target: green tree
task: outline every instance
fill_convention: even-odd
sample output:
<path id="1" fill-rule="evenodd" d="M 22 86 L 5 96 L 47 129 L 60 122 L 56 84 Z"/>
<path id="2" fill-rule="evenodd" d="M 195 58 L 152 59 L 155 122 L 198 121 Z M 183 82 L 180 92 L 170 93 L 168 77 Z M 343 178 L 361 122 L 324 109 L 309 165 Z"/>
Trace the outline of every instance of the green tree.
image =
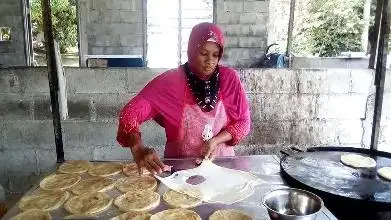
<path id="1" fill-rule="evenodd" d="M 342 51 L 361 51 L 361 46 L 360 42 L 362 30 L 363 0 L 330 0 L 326 1 L 322 0 L 308 0 L 307 11 L 304 19 L 297 31 L 294 44 L 294 51 L 299 51 L 299 54 L 304 52 L 313 55 L 323 57 L 331 57 L 339 55 Z"/>
<path id="2" fill-rule="evenodd" d="M 76 6 L 71 4 L 68 0 L 51 0 L 52 19 L 53 25 L 53 33 L 55 38 L 59 43 L 61 52 L 65 53 L 69 47 L 77 46 L 77 23 Z M 35 40 L 39 33 L 43 33 L 43 22 L 42 13 L 41 0 L 32 0 L 31 5 L 31 15 L 33 30 L 33 36 Z"/>

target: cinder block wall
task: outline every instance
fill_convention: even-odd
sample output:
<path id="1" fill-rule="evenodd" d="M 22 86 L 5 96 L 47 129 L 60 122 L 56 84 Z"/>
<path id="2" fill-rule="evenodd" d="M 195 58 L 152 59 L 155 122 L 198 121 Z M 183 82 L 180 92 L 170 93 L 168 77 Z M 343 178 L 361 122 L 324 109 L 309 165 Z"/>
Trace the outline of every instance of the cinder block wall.
<path id="1" fill-rule="evenodd" d="M 333 69 L 329 70 L 315 69 L 239 69 L 242 81 L 245 85 L 251 104 L 252 132 L 235 150 L 241 155 L 278 153 L 282 149 L 294 146 L 302 148 L 313 146 L 338 145 L 342 146 L 369 147 L 374 98 L 373 93 L 374 72 L 366 69 Z M 47 72 L 45 68 L 12 68 L 0 70 L 0 181 L 8 190 L 23 191 L 42 174 L 53 169 L 56 161 Z M 130 152 L 120 147 L 116 142 L 117 119 L 120 109 L 150 80 L 164 70 L 158 69 L 130 68 L 113 68 L 109 69 L 89 68 L 66 68 L 69 119 L 62 122 L 65 155 L 67 159 L 107 160 L 130 159 Z M 381 136 L 381 150 L 391 146 L 390 132 L 391 126 L 391 75 L 389 71 L 387 76 Z M 161 156 L 165 139 L 163 129 L 151 122 L 147 122 L 142 129 L 143 138 L 146 144 L 155 147 Z"/>
<path id="2" fill-rule="evenodd" d="M 0 42 L 0 67 L 19 66 L 26 66 L 27 64 L 26 56 L 25 51 L 25 45 L 26 45 L 24 37 L 23 12 L 22 8 L 23 0 L 2 0 L 0 3 L 0 27 L 10 27 L 11 31 L 12 41 L 6 42 Z"/>

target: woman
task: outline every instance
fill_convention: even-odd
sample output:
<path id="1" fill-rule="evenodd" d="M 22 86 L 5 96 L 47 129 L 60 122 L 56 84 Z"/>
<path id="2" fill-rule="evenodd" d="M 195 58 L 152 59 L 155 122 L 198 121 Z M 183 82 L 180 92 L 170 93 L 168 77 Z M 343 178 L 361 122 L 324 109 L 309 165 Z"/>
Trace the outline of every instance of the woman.
<path id="1" fill-rule="evenodd" d="M 247 135 L 250 129 L 250 117 L 248 101 L 243 87 L 236 71 L 230 68 L 218 65 L 223 53 L 223 47 L 224 41 L 222 31 L 213 23 L 201 23 L 193 27 L 189 40 L 188 49 L 188 62 L 175 69 L 170 70 L 158 76 L 146 85 L 139 94 L 130 101 L 123 109 L 120 114 L 117 140 L 124 147 L 129 147 L 139 168 L 144 167 L 154 173 L 161 173 L 166 167 L 152 149 L 144 146 L 140 137 L 139 127 L 144 121 L 152 119 L 165 129 L 167 141 L 163 157 L 170 158 L 192 157 L 210 159 L 223 156 L 234 156 L 234 146 Z"/>

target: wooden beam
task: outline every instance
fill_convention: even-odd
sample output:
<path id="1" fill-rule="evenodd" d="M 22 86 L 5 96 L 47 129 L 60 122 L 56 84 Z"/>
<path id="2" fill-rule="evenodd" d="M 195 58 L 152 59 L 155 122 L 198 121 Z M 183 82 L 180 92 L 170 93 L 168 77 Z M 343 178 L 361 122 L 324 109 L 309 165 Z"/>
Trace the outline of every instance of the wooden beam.
<path id="1" fill-rule="evenodd" d="M 379 43 L 379 47 L 377 55 L 377 59 L 375 81 L 376 90 L 375 101 L 374 112 L 372 132 L 371 141 L 371 150 L 378 150 L 378 143 L 380 127 L 381 119 L 382 108 L 384 88 L 385 78 L 387 63 L 388 47 L 390 28 L 390 14 L 389 10 L 390 6 L 390 0 L 385 0 L 382 8 L 382 12 L 380 24 Z"/>
<path id="2" fill-rule="evenodd" d="M 56 63 L 55 48 L 52 24 L 51 9 L 50 0 L 41 0 L 42 10 L 45 41 L 46 53 L 48 73 L 51 103 L 53 120 L 54 132 L 55 141 L 57 158 L 57 163 L 61 163 L 64 162 L 64 156 L 63 145 L 61 124 L 59 108 L 58 95 L 59 88 L 58 81 L 58 76 Z"/>
<path id="3" fill-rule="evenodd" d="M 374 69 L 375 67 L 375 63 L 378 49 L 379 43 L 379 34 L 380 28 L 379 30 L 381 23 L 380 25 L 382 15 L 383 1 L 381 0 L 377 0 L 376 12 L 375 16 L 375 20 L 373 32 L 370 36 L 371 37 L 370 42 L 371 47 L 370 50 L 370 56 L 368 68 L 370 69 Z"/>
<path id="4" fill-rule="evenodd" d="M 294 14 L 295 10 L 296 0 L 291 0 L 290 5 L 290 14 L 288 28 L 287 46 L 286 51 L 286 56 L 289 57 L 291 56 L 291 50 L 293 38 L 293 34 L 294 18 Z"/>

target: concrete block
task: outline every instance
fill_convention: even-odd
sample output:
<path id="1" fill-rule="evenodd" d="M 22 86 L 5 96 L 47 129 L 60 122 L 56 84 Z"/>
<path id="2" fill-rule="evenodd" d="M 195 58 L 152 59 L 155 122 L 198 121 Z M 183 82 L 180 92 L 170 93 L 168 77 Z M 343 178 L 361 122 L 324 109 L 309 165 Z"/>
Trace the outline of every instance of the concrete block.
<path id="1" fill-rule="evenodd" d="M 255 124 L 263 120 L 263 110 L 262 105 L 264 97 L 264 95 L 258 94 L 247 94 L 250 105 L 250 109 L 251 117 L 252 124 Z"/>
<path id="2" fill-rule="evenodd" d="M 2 76 L 2 84 L 5 84 L 12 88 L 7 89 L 12 92 L 19 92 L 28 94 L 37 93 L 49 93 L 49 84 L 47 76 L 47 69 L 40 67 L 22 67 L 18 68 L 11 68 L 7 71 L 9 75 L 4 78 Z"/>
<path id="3" fill-rule="evenodd" d="M 289 143 L 290 139 L 290 132 L 291 122 L 259 122 L 253 125 L 253 137 L 251 141 L 252 144 L 274 144 Z"/>
<path id="4" fill-rule="evenodd" d="M 128 82 L 127 87 L 129 92 L 132 93 L 137 93 L 149 82 L 157 76 L 161 74 L 166 71 L 168 70 L 166 69 L 162 69 L 152 68 L 154 69 L 148 68 L 127 68 Z"/>
<path id="5" fill-rule="evenodd" d="M 240 18 L 240 24 L 255 24 L 259 25 L 266 24 L 267 22 L 267 16 L 268 15 L 259 13 L 253 12 L 243 12 L 245 13 L 241 13 Z"/>
<path id="6" fill-rule="evenodd" d="M 104 47 L 103 49 L 103 47 L 93 46 L 94 47 L 89 47 L 89 54 L 94 55 L 99 55 L 103 54 Z"/>
<path id="7" fill-rule="evenodd" d="M 241 69 L 240 72 L 241 79 L 244 85 L 247 92 L 252 93 L 272 93 L 270 94 L 279 93 L 284 93 L 293 94 L 297 92 L 297 76 L 294 70 L 280 69 L 278 71 L 271 69 Z"/>
<path id="8" fill-rule="evenodd" d="M 120 22 L 123 23 L 135 23 L 142 22 L 142 12 L 140 11 L 135 12 L 133 11 L 125 11 L 121 10 L 119 13 L 120 18 Z"/>
<path id="9" fill-rule="evenodd" d="M 1 5 L 0 10 L 0 14 L 3 15 L 21 15 L 22 13 L 22 12 L 21 8 L 20 3 L 14 3 L 16 2 L 10 3 L 6 3 L 2 2 Z M 5 26 L 8 24 L 6 23 L 4 24 L 0 24 Z"/>
<path id="10" fill-rule="evenodd" d="M 239 37 L 233 36 L 227 36 L 225 39 L 225 46 L 228 47 L 238 47 L 239 45 Z"/>
<path id="11" fill-rule="evenodd" d="M 327 118 L 350 119 L 360 119 L 365 117 L 366 104 L 368 96 L 362 95 L 333 95 L 335 96 L 327 95 L 320 95 L 318 99 L 318 103 L 317 116 L 319 118 Z"/>
<path id="12" fill-rule="evenodd" d="M 264 24 L 260 24 L 252 25 L 249 26 L 249 36 L 260 36 L 265 37 L 265 36 L 267 32 L 267 26 L 265 22 Z M 263 43 L 266 43 L 265 38 L 261 38 L 263 39 Z"/>
<path id="13" fill-rule="evenodd" d="M 101 12 L 101 22 L 104 23 L 108 24 L 113 23 L 120 23 L 121 21 L 121 17 L 119 11 L 120 10 L 104 10 L 102 11 Z"/>
<path id="14" fill-rule="evenodd" d="M 239 42 L 239 47 L 249 48 L 260 47 L 264 47 L 267 45 L 265 45 L 266 43 L 264 39 L 259 37 L 240 37 Z M 247 31 L 248 29 L 248 34 L 250 34 L 249 29 L 249 27 L 242 27 L 243 32 L 245 30 Z"/>
<path id="15" fill-rule="evenodd" d="M 99 68 L 68 68 L 67 71 L 68 91 L 71 93 L 127 93 L 127 89 L 126 82 L 127 78 L 126 69 L 116 68 L 103 69 Z"/>
<path id="16" fill-rule="evenodd" d="M 7 148 L 6 134 L 7 124 L 5 121 L 1 121 L 0 124 L 0 155 L 2 154 L 4 149 Z M 1 167 L 0 169 L 0 174 L 1 172 Z"/>
<path id="17" fill-rule="evenodd" d="M 390 118 L 391 120 L 391 93 L 384 93 L 383 99 L 382 114 L 382 120 L 385 119 L 389 120 Z"/>
<path id="18" fill-rule="evenodd" d="M 8 188 L 11 192 L 15 192 L 24 193 L 28 191 L 32 187 L 36 184 L 40 182 L 38 181 L 43 178 L 44 175 L 39 173 L 24 171 L 26 170 L 19 170 L 21 171 L 8 172 L 6 175 L 8 176 L 8 180 L 9 184 L 8 183 Z"/>
<path id="19" fill-rule="evenodd" d="M 36 158 L 36 154 L 35 150 L 25 149 L 21 150 L 15 149 L 11 150 L 5 150 L 2 154 L 3 158 L 2 158 L 6 163 L 4 164 L 6 172 L 38 172 L 38 166 Z"/>
<path id="20" fill-rule="evenodd" d="M 131 46 L 142 45 L 143 37 L 143 35 L 131 34 L 133 35 L 120 35 L 119 38 L 119 44 L 122 46 Z"/>
<path id="21" fill-rule="evenodd" d="M 8 147 L 13 150 L 18 149 L 27 149 L 46 148 L 50 148 L 54 146 L 54 134 L 52 121 L 49 120 L 45 121 L 31 121 L 26 120 L 22 121 L 14 121 L 6 123 L 5 135 Z"/>
<path id="22" fill-rule="evenodd" d="M 122 95 L 110 94 L 108 95 L 103 95 L 95 97 L 94 96 L 93 102 L 95 106 L 96 112 L 96 119 L 100 121 L 102 120 L 105 121 L 110 120 L 108 121 L 119 118 L 119 114 L 121 110 L 133 97 L 133 95 Z"/>
<path id="23" fill-rule="evenodd" d="M 111 160 L 120 160 L 133 161 L 133 158 L 130 149 L 121 147 L 122 146 L 114 146 L 116 147 L 110 146 L 101 146 L 103 147 L 98 147 L 94 148 L 93 153 L 93 160 L 100 160 L 104 161 Z"/>
<path id="24" fill-rule="evenodd" d="M 263 53 L 263 49 L 261 48 L 226 48 L 224 51 L 223 58 L 224 60 L 228 60 L 235 61 L 241 59 L 255 59 L 253 60 L 259 59 L 258 56 L 260 56 L 261 53 Z"/>
<path id="25" fill-rule="evenodd" d="M 355 93 L 365 94 L 369 94 L 374 93 L 375 89 L 374 85 L 374 81 L 375 71 L 370 69 L 352 69 L 351 72 L 351 87 L 350 92 Z"/>
<path id="26" fill-rule="evenodd" d="M 224 1 L 224 11 L 227 12 L 242 12 L 243 10 L 243 1 Z"/>
<path id="27" fill-rule="evenodd" d="M 384 88 L 385 92 L 391 92 L 391 72 L 389 69 L 386 73 L 385 83 Z"/>
<path id="28" fill-rule="evenodd" d="M 7 69 L 0 69 L 0 93 L 19 93 L 21 92 L 21 88 L 20 83 L 18 76 L 12 73 L 11 70 Z"/>
<path id="29" fill-rule="evenodd" d="M 166 143 L 166 138 L 164 129 L 158 125 L 158 124 L 153 121 L 147 121 L 142 124 L 140 129 L 142 138 L 143 141 L 146 146 L 152 146 L 150 147 L 165 145 Z"/>
<path id="30" fill-rule="evenodd" d="M 117 122 L 99 122 L 77 121 L 63 121 L 63 136 L 64 142 L 66 146 L 76 147 L 95 146 L 112 146 L 116 144 L 117 127 Z"/>
<path id="31" fill-rule="evenodd" d="M 83 146 L 82 148 L 78 147 L 73 147 L 65 146 L 64 149 L 64 154 L 65 160 L 86 160 L 90 161 L 93 160 L 93 151 L 94 147 Z"/>
<path id="32" fill-rule="evenodd" d="M 220 24 L 237 24 L 241 23 L 240 21 L 241 13 L 239 12 L 224 12 L 226 13 L 218 14 L 217 17 L 217 23 Z"/>
<path id="33" fill-rule="evenodd" d="M 14 94 L 0 94 L 0 119 L 5 120 L 27 120 L 31 119 L 31 113 L 30 109 L 31 103 L 31 99 L 32 98 Z"/>
<path id="34" fill-rule="evenodd" d="M 296 120 L 313 118 L 315 117 L 316 101 L 316 96 L 309 96 L 285 94 L 265 94 L 262 104 L 262 118 L 267 121 L 290 120 Z"/>
<path id="35" fill-rule="evenodd" d="M 322 94 L 339 93 L 343 93 L 345 94 L 349 92 L 350 84 L 350 69 L 311 69 L 306 70 L 304 69 L 299 72 L 299 77 L 300 85 L 299 89 L 300 93 L 318 93 Z"/>
<path id="36" fill-rule="evenodd" d="M 68 96 L 68 104 L 67 102 L 68 108 L 68 115 L 69 119 L 82 120 L 89 120 L 91 119 L 91 115 L 92 107 L 90 106 L 93 100 L 91 96 L 87 94 L 76 94 L 78 95 L 74 95 Z"/>
<path id="37" fill-rule="evenodd" d="M 88 13 L 89 13 L 89 17 L 87 18 L 89 18 L 88 22 L 91 23 L 102 23 L 103 17 L 105 16 L 101 16 L 103 15 L 100 13 L 105 11 L 95 10 L 89 10 Z"/>
<path id="38" fill-rule="evenodd" d="M 88 41 L 95 46 L 103 47 L 104 46 L 119 46 L 120 42 L 120 36 L 112 35 L 98 35 L 93 37 L 93 40 Z"/>
<path id="39" fill-rule="evenodd" d="M 250 1 L 246 0 L 245 2 L 244 0 L 244 6 L 243 11 L 246 12 L 254 12 L 263 13 L 267 13 L 269 8 L 269 1 Z"/>
<path id="40" fill-rule="evenodd" d="M 221 25 L 221 26 L 223 30 L 225 35 L 228 36 L 241 36 L 242 34 L 242 25 L 240 24 L 229 24 L 225 25 Z"/>
<path id="41" fill-rule="evenodd" d="M 57 159 L 56 150 L 54 146 L 53 145 L 53 149 L 49 150 L 38 150 L 36 151 L 37 155 L 37 160 L 39 171 L 40 172 L 52 172 L 56 171 L 57 165 Z"/>
<path id="42" fill-rule="evenodd" d="M 51 109 L 52 109 L 51 104 L 50 96 L 35 96 L 34 98 L 33 96 L 34 107 L 34 111 L 33 109 L 34 115 L 34 120 L 49 120 L 53 119 L 53 117 Z"/>

